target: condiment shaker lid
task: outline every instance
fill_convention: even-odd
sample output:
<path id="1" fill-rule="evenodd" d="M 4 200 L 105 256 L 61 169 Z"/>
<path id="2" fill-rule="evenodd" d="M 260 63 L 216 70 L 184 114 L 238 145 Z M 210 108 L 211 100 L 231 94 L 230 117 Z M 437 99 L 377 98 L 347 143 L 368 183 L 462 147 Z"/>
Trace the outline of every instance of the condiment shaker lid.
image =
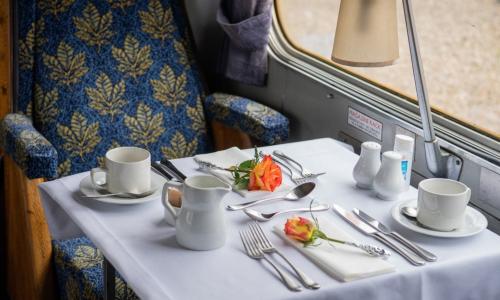
<path id="1" fill-rule="evenodd" d="M 409 152 L 413 152 L 414 148 L 414 139 L 411 137 L 405 135 L 399 134 L 398 133 L 395 137 L 394 150 L 396 151 Z"/>
<path id="2" fill-rule="evenodd" d="M 370 151 L 380 151 L 381 147 L 381 145 L 375 142 L 369 141 L 365 142 L 363 142 L 361 146 L 364 149 Z"/>

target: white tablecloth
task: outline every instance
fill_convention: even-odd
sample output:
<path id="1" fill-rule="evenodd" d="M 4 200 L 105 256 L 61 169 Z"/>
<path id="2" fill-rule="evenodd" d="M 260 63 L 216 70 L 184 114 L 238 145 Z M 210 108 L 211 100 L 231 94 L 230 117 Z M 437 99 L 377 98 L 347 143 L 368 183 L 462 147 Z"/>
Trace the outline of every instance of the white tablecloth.
<path id="1" fill-rule="evenodd" d="M 346 283 L 340 282 L 330 277 L 294 249 L 271 232 L 273 225 L 284 222 L 287 216 L 262 224 L 275 245 L 308 274 L 323 286 L 318 290 L 304 290 L 298 293 L 287 290 L 267 264 L 248 258 L 245 254 L 237 231 L 250 220 L 241 212 L 226 212 L 229 238 L 224 248 L 213 251 L 199 252 L 183 249 L 175 242 L 175 229 L 167 225 L 163 219 L 163 208 L 159 200 L 142 205 L 122 206 L 101 203 L 93 200 L 75 200 L 79 183 L 88 173 L 78 174 L 42 184 L 40 188 L 46 212 L 56 218 L 63 210 L 98 247 L 142 299 L 359 299 L 500 299 L 500 237 L 487 229 L 476 236 L 459 239 L 443 239 L 424 236 L 405 230 L 390 218 L 390 208 L 396 203 L 379 200 L 373 196 L 373 192 L 356 189 L 350 173 L 358 157 L 331 139 L 319 139 L 310 141 L 274 146 L 262 150 L 267 151 L 278 148 L 302 162 L 312 171 L 327 171 L 326 175 L 320 177 L 313 195 L 318 202 L 337 203 L 348 209 L 355 207 L 361 208 L 402 234 L 438 255 L 439 261 L 422 267 L 413 267 L 395 253 L 389 260 L 397 267 L 397 272 Z M 320 213 L 360 241 L 377 244 L 378 242 L 360 233 L 331 211 Z M 189 158 L 174 161 L 175 165 L 188 175 L 196 174 L 196 164 Z M 303 206 L 308 203 L 280 202 L 257 208 L 264 211 Z M 224 198 L 226 204 L 246 201 L 240 196 L 233 193 Z M 417 191 L 412 188 L 402 196 L 401 201 L 417 196 Z M 58 230 L 59 235 L 70 235 L 71 231 Z M 51 231 L 59 224 L 51 223 Z M 61 217 L 64 223 L 69 220 Z"/>

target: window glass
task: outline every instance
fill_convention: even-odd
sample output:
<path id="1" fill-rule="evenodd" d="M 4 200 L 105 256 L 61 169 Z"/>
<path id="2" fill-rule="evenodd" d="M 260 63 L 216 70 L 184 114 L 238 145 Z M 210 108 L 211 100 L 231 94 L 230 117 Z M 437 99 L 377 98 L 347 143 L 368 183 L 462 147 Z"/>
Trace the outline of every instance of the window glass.
<path id="1" fill-rule="evenodd" d="M 500 135 L 500 0 L 419 0 L 412 2 L 420 48 L 430 101 L 433 109 L 498 138 Z M 277 0 L 276 4 L 280 24 L 288 40 L 298 49 L 326 60 L 330 60 L 338 13 L 340 0 Z M 384 67 L 370 68 L 339 66 L 342 68 L 376 83 L 396 93 L 415 99 L 416 95 L 401 0 L 397 1 L 398 9 L 398 22 L 400 57 L 395 64 Z"/>

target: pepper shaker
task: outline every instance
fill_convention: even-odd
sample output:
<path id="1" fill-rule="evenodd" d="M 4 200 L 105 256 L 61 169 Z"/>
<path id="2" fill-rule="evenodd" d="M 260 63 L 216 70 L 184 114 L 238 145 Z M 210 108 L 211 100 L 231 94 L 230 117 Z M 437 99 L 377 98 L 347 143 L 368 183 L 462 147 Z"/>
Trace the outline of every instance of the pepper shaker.
<path id="1" fill-rule="evenodd" d="M 373 181 L 376 175 L 379 170 L 381 164 L 380 159 L 380 155 L 381 147 L 379 143 L 373 142 L 364 142 L 361 146 L 361 150 L 360 157 L 354 168 L 352 173 L 353 177 L 356 182 L 356 186 L 362 189 L 371 189 L 373 186 Z"/>
<path id="2" fill-rule="evenodd" d="M 397 200 L 399 195 L 404 189 L 405 182 L 401 170 L 401 165 L 402 157 L 399 153 L 392 151 L 388 151 L 383 153 L 382 158 L 382 163 L 379 171 L 375 177 L 373 182 L 373 186 L 378 198 L 385 200 Z"/>

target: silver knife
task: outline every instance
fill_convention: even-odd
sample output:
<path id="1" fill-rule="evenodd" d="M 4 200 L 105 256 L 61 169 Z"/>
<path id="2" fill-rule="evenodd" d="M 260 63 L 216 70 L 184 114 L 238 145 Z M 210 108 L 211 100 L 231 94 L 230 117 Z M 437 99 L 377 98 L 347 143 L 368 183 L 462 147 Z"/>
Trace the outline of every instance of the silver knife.
<path id="1" fill-rule="evenodd" d="M 437 260 L 437 256 L 430 252 L 424 249 L 405 238 L 398 233 L 389 229 L 389 228 L 384 225 L 361 210 L 354 208 L 353 210 L 354 214 L 355 214 L 367 223 L 380 232 L 387 235 L 392 237 L 403 244 L 418 255 L 427 261 L 433 262 Z"/>
<path id="2" fill-rule="evenodd" d="M 397 252 L 401 255 L 413 265 L 418 266 L 425 265 L 425 261 L 415 256 L 407 251 L 403 248 L 394 243 L 388 239 L 382 234 L 364 222 L 360 219 L 353 213 L 344 209 L 338 205 L 333 204 L 333 210 L 360 231 L 365 234 L 373 237 L 391 248 Z"/>

